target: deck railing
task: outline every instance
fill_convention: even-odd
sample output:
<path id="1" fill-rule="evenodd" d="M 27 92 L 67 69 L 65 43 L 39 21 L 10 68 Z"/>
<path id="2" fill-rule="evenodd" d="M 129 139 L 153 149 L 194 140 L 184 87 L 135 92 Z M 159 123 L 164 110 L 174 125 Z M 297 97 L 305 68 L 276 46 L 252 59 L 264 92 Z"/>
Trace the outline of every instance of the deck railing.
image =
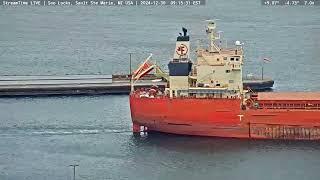
<path id="1" fill-rule="evenodd" d="M 320 110 L 320 104 L 307 104 L 303 103 L 299 104 L 295 103 L 296 104 L 282 104 L 278 103 L 278 104 L 275 105 L 275 104 L 268 105 L 264 104 L 259 104 L 258 109 L 287 109 L 289 110 L 296 109 L 300 110 L 298 109 L 311 110 Z"/>
<path id="2" fill-rule="evenodd" d="M 165 99 L 170 98 L 168 94 L 167 96 L 165 93 L 161 91 L 161 95 L 157 94 L 152 95 L 148 94 L 148 91 L 136 91 L 132 93 L 131 94 L 131 95 L 137 98 L 146 98 L 161 99 Z M 202 99 L 213 99 L 217 100 L 222 99 L 236 100 L 240 100 L 240 98 L 230 96 L 228 97 L 221 97 L 206 96 L 202 97 L 190 96 L 181 96 L 177 97 L 173 97 L 170 99 L 195 99 L 193 98 Z"/>

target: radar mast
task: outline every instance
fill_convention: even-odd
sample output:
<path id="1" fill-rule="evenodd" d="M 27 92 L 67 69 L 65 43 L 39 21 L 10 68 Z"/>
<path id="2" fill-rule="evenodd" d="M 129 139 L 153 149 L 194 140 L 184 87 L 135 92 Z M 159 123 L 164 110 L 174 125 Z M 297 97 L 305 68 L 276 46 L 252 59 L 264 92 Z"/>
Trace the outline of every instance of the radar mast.
<path id="1" fill-rule="evenodd" d="M 218 37 L 217 34 L 215 30 L 216 28 L 216 24 L 214 20 L 207 20 L 208 24 L 207 26 L 207 30 L 206 31 L 210 41 L 210 46 L 209 51 L 212 52 L 220 52 L 220 49 L 215 43 L 216 40 L 220 39 L 220 33 Z"/>

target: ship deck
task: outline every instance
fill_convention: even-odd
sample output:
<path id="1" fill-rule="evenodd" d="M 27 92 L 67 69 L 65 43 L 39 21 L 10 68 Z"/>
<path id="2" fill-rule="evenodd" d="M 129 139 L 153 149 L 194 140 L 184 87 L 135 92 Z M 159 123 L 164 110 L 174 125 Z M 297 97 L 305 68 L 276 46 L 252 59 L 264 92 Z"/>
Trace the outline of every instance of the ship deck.
<path id="1" fill-rule="evenodd" d="M 320 101 L 320 92 L 259 92 L 258 95 L 257 100 L 260 101 Z"/>

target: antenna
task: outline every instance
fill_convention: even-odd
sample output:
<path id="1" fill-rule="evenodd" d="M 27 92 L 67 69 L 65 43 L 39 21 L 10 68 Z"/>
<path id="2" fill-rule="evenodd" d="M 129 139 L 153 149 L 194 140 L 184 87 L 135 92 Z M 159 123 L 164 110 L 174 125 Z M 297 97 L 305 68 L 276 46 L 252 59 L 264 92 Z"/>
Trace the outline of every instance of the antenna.
<path id="1" fill-rule="evenodd" d="M 218 39 L 221 39 L 221 34 L 224 32 L 222 31 L 217 31 L 218 37 Z"/>
<path id="2" fill-rule="evenodd" d="M 219 41 L 220 39 L 219 43 L 220 49 L 222 46 L 221 35 L 223 32 L 224 31 L 219 31 L 217 32 L 218 36 Z"/>

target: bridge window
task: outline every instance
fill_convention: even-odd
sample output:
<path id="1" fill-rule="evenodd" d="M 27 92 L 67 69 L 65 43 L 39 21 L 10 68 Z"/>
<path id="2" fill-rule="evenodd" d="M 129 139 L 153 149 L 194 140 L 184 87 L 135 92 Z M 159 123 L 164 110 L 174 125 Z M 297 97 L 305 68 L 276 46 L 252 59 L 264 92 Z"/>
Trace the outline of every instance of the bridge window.
<path id="1" fill-rule="evenodd" d="M 230 70 L 226 70 L 226 73 L 230 73 Z"/>
<path id="2" fill-rule="evenodd" d="M 232 58 L 230 58 L 231 61 L 235 61 L 234 60 L 233 56 Z"/>
<path id="3" fill-rule="evenodd" d="M 239 61 L 239 58 L 236 58 L 236 61 Z"/>

